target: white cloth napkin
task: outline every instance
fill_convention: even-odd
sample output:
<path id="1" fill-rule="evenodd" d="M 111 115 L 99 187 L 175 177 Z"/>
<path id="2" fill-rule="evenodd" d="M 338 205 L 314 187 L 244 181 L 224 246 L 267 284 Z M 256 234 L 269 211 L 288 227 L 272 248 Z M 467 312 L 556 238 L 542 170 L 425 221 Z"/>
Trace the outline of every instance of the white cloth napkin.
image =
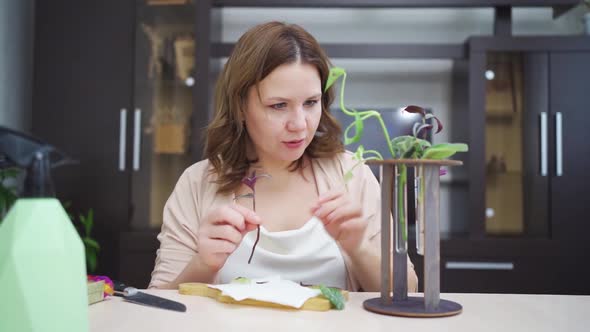
<path id="1" fill-rule="evenodd" d="M 320 290 L 302 286 L 299 284 L 289 280 L 283 280 L 278 276 L 266 277 L 268 278 L 252 279 L 245 283 L 236 282 L 227 284 L 209 285 L 209 287 L 221 290 L 223 295 L 229 296 L 238 301 L 246 299 L 251 299 L 279 304 L 296 308 L 300 308 L 308 299 L 321 294 Z"/>

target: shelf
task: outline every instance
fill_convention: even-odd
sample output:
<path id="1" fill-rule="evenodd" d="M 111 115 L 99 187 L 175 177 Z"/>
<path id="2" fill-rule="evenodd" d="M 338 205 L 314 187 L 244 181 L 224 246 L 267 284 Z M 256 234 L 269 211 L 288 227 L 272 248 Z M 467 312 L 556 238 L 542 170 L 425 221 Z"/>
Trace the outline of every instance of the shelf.
<path id="1" fill-rule="evenodd" d="M 184 0 L 173 0 L 175 1 L 169 0 L 145 0 L 145 4 L 148 6 L 158 7 L 159 6 L 171 6 L 186 5 L 191 3 L 190 1 Z"/>
<path id="2" fill-rule="evenodd" d="M 467 41 L 469 52 L 477 52 L 508 51 L 512 52 L 527 51 L 590 51 L 590 36 L 580 35 L 566 35 L 562 36 L 482 36 L 470 37 Z"/>
<path id="3" fill-rule="evenodd" d="M 398 58 L 439 59 L 467 59 L 466 44 L 365 44 L 335 44 L 327 43 L 322 46 L 330 58 L 370 59 L 389 58 Z M 213 57 L 228 57 L 234 47 L 234 43 L 213 43 L 211 53 Z"/>
<path id="4" fill-rule="evenodd" d="M 570 8 L 579 4 L 580 0 L 474 0 L 366 0 L 362 1 L 354 0 L 301 0 L 297 1 L 289 0 L 213 0 L 213 6 L 218 7 L 290 7 L 288 8 L 303 7 L 315 8 L 328 7 L 361 8 L 419 8 L 430 7 L 434 8 L 457 7 L 500 7 L 504 6 L 521 7 L 547 7 L 556 6 L 562 8 Z"/>
<path id="5" fill-rule="evenodd" d="M 517 113 L 486 113 L 485 116 L 486 122 L 488 122 L 498 124 L 511 124 L 513 121 L 516 114 Z"/>
<path id="6" fill-rule="evenodd" d="M 440 185 L 443 186 L 460 186 L 465 187 L 469 186 L 470 181 L 467 179 L 462 178 L 452 179 L 454 178 L 449 179 L 445 179 L 445 175 L 440 178 Z"/>
<path id="7" fill-rule="evenodd" d="M 524 178 L 525 174 L 525 173 L 517 171 L 506 171 L 502 172 L 486 173 L 486 180 L 485 178 L 486 183 L 489 182 L 496 182 L 499 180 L 504 179 L 510 179 L 514 180 L 516 177 L 516 179 L 520 179 Z"/>

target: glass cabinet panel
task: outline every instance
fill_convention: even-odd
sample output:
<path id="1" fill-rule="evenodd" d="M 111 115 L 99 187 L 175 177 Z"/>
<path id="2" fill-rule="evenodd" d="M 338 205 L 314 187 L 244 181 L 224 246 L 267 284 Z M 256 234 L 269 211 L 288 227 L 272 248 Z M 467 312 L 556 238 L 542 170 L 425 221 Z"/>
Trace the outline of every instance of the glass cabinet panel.
<path id="1" fill-rule="evenodd" d="M 547 116 L 547 57 L 543 54 L 512 52 L 487 52 L 485 78 L 486 82 L 485 97 L 485 198 L 486 214 L 485 231 L 488 236 L 546 236 L 548 232 L 547 210 L 548 206 L 546 163 L 546 124 L 543 119 Z"/>
<path id="2" fill-rule="evenodd" d="M 133 143 L 141 146 L 140 155 L 133 155 L 132 200 L 133 204 L 131 220 L 133 229 L 159 228 L 162 222 L 162 213 L 164 205 L 181 173 L 194 161 L 191 155 L 191 137 L 195 137 L 190 125 L 193 107 L 194 63 L 195 43 L 194 35 L 195 25 L 195 6 L 187 1 L 177 0 L 147 0 L 138 2 L 136 25 L 135 86 L 134 104 L 136 108 L 133 112 Z"/>

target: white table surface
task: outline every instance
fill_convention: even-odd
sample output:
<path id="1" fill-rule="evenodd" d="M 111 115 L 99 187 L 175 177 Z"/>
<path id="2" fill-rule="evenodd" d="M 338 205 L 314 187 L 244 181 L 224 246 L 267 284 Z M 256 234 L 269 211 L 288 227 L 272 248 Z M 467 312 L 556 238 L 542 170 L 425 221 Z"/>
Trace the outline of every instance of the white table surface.
<path id="1" fill-rule="evenodd" d="M 193 332 L 212 331 L 216 332 L 231 331 L 245 332 L 288 331 L 306 332 L 315 331 L 364 331 L 370 332 L 385 331 L 448 331 L 459 332 L 492 331 L 496 332 L 513 331 L 590 331 L 590 296 L 541 295 L 485 294 L 441 294 L 441 298 L 458 302 L 463 306 L 463 312 L 456 316 L 441 318 L 406 318 L 374 314 L 363 309 L 363 301 L 370 298 L 378 297 L 379 293 L 351 293 L 345 309 L 341 311 L 332 310 L 325 312 L 301 311 L 290 311 L 219 303 L 211 298 L 183 295 L 171 290 L 149 290 L 145 292 L 185 303 L 188 312 L 182 313 L 129 303 L 117 297 L 111 297 L 102 302 L 89 306 L 90 331 L 138 331 L 147 332 L 152 331 Z"/>

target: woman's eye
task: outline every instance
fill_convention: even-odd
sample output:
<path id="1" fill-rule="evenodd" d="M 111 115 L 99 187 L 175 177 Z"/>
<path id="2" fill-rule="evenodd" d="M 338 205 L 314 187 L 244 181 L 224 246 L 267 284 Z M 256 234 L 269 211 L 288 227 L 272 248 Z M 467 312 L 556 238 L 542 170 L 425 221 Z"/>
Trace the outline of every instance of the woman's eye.
<path id="1" fill-rule="evenodd" d="M 287 104 L 283 102 L 283 103 L 274 104 L 270 106 L 272 108 L 277 110 L 281 110 L 286 108 Z"/>
<path id="2" fill-rule="evenodd" d="M 318 100 L 309 100 L 307 101 L 306 101 L 304 105 L 310 107 L 315 106 L 318 102 Z"/>

